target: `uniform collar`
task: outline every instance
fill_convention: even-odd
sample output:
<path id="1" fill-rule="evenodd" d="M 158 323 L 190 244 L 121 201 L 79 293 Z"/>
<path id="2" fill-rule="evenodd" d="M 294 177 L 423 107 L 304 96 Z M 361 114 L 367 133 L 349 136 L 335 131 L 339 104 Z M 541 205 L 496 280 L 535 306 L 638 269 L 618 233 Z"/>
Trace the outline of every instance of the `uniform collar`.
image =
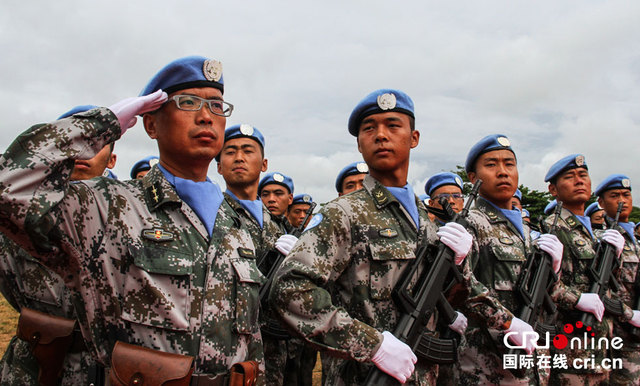
<path id="1" fill-rule="evenodd" d="M 563 207 L 561 213 L 560 217 L 566 224 L 570 229 L 575 230 L 579 230 L 586 234 L 592 239 L 592 234 L 574 214 L 569 210 Z"/>
<path id="2" fill-rule="evenodd" d="M 150 209 L 155 210 L 164 205 L 170 203 L 181 203 L 182 201 L 173 187 L 166 178 L 162 172 L 157 166 L 153 166 L 147 174 L 143 177 L 142 182 L 144 192 Z"/>
<path id="3" fill-rule="evenodd" d="M 392 193 L 378 181 L 370 175 L 366 175 L 363 181 L 363 187 L 372 198 L 375 203 L 377 208 L 380 209 L 387 206 L 391 202 L 397 202 L 399 206 L 400 204 Z"/>
<path id="4" fill-rule="evenodd" d="M 484 198 L 480 196 L 478 196 L 475 202 L 475 207 L 481 211 L 488 217 L 489 223 L 494 224 L 501 223 L 505 223 L 508 228 L 522 239 L 523 235 L 499 209 Z M 529 237 L 530 229 L 526 224 L 523 224 L 523 231 L 525 240 Z"/>

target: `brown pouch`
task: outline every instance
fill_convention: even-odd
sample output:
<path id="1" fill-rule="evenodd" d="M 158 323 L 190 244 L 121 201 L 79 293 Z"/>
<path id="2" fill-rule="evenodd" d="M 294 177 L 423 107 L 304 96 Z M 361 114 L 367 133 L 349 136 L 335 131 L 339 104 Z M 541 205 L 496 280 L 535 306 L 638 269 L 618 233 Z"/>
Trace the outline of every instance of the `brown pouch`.
<path id="1" fill-rule="evenodd" d="M 133 385 L 140 386 L 145 385 L 188 386 L 194 369 L 193 364 L 194 360 L 192 356 L 164 352 L 117 341 L 114 347 L 111 358 L 111 368 L 109 376 L 111 385 Z"/>
<path id="2" fill-rule="evenodd" d="M 233 364 L 233 365 L 230 371 L 229 386 L 252 386 L 256 385 L 258 372 L 258 363 L 255 361 L 246 361 Z"/>
<path id="3" fill-rule="evenodd" d="M 39 365 L 39 373 L 38 380 L 41 385 L 56 385 L 61 372 L 64 360 L 73 342 L 73 334 L 76 321 L 73 320 L 51 315 L 23 307 L 19 317 L 17 331 L 16 335 L 30 345 L 31 350 Z"/>

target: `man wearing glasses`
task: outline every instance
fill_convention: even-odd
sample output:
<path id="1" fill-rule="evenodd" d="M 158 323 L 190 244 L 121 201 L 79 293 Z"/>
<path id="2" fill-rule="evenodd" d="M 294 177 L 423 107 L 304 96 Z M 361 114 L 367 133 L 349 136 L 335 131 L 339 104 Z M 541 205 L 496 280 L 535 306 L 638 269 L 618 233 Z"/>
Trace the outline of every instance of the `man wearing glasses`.
<path id="1" fill-rule="evenodd" d="M 152 355 L 153 359 L 139 361 L 143 365 L 153 363 L 166 370 L 158 358 L 168 358 L 173 366 L 186 359 L 187 366 L 165 375 L 173 379 L 189 375 L 189 358 L 171 356 L 167 353 L 194 357 L 192 382 L 221 382 L 234 363 L 253 359 L 264 372 L 262 344 L 258 320 L 258 290 L 264 278 L 257 268 L 253 242 L 234 211 L 224 199 L 220 188 L 207 178 L 209 164 L 222 148 L 226 118 L 231 114 L 232 106 L 222 100 L 224 88 L 221 62 L 194 55 L 171 62 L 150 81 L 139 97 L 126 99 L 108 108 L 99 108 L 48 124 L 35 126 L 18 137 L 0 160 L 0 230 L 64 278 L 66 285 L 77 292 L 78 315 L 83 335 L 98 361 L 111 369 L 110 376 L 126 384 L 140 382 L 140 375 L 148 384 L 160 384 L 165 381 L 162 370 L 145 372 L 137 366 L 128 378 L 121 372 L 119 356 L 123 349 L 135 352 L 125 364 L 132 364 L 143 355 Z M 116 140 L 135 123 L 141 113 L 147 134 L 158 142 L 159 161 L 143 179 L 122 182 L 103 178 L 69 184 L 74 158 L 92 158 L 104 145 Z M 150 353 L 139 347 L 157 350 Z"/>
<path id="2" fill-rule="evenodd" d="M 462 193 L 462 179 L 456 174 L 449 172 L 442 172 L 434 175 L 428 179 L 425 185 L 425 192 L 429 197 L 429 207 L 437 209 L 433 213 L 443 209 L 440 203 L 440 198 L 445 198 L 453 210 L 457 213 L 463 209 L 464 203 L 464 199 Z M 444 225 L 446 219 L 442 219 L 434 213 L 436 220 L 440 225 Z"/>

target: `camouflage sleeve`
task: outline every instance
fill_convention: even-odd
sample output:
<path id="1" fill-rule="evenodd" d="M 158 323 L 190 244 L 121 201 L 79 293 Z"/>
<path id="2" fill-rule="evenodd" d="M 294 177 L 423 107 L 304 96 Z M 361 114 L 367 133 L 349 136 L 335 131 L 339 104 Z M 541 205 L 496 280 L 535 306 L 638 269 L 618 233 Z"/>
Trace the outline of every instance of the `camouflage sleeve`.
<path id="1" fill-rule="evenodd" d="M 310 228 L 302 234 L 299 240 L 278 271 L 273 285 L 270 301 L 280 316 L 289 327 L 298 333 L 306 340 L 320 349 L 331 352 L 335 356 L 352 359 L 363 362 L 371 359 L 381 340 L 381 334 L 374 328 L 352 317 L 345 309 L 332 304 L 331 295 L 326 289 L 328 283 L 335 281 L 348 266 L 352 264 L 350 250 L 352 244 L 351 225 L 344 209 L 335 203 L 328 203 L 311 221 Z"/>
<path id="2" fill-rule="evenodd" d="M 49 255 L 55 252 L 49 236 L 45 231 L 52 228 L 51 219 L 47 219 L 46 215 L 63 200 L 69 187 L 69 178 L 73 169 L 75 159 L 89 159 L 95 156 L 105 145 L 118 139 L 120 135 L 120 127 L 116 116 L 107 108 L 98 108 L 47 124 L 34 126 L 20 135 L 10 146 L 0 159 L 0 231 L 26 249 L 30 254 L 40 256 Z"/>
<path id="3" fill-rule="evenodd" d="M 466 301 L 465 306 L 471 316 L 485 322 L 488 328 L 503 330 L 507 328 L 507 324 L 511 321 L 514 316 L 499 300 L 497 295 L 494 290 L 490 289 L 477 279 L 473 273 L 478 267 L 478 262 L 480 258 L 480 250 L 478 242 L 478 233 L 472 223 L 470 229 L 474 239 L 471 255 L 464 263 L 463 272 L 465 279 L 469 284 L 470 295 Z"/>
<path id="4" fill-rule="evenodd" d="M 15 277 L 18 275 L 18 270 L 15 265 L 15 260 L 18 247 L 8 239 L 4 235 L 0 234 L 0 245 L 2 249 L 0 253 L 0 291 L 4 297 L 15 310 L 20 312 L 22 305 L 20 293 L 22 292 L 17 284 L 22 282 Z"/>
<path id="5" fill-rule="evenodd" d="M 563 228 L 559 227 L 555 230 L 555 234 L 564 247 L 563 250 L 563 258 L 561 267 L 559 280 L 557 280 L 552 289 L 551 294 L 552 299 L 560 309 L 566 311 L 574 309 L 582 293 L 581 291 L 572 286 L 570 281 L 567 281 L 574 275 L 571 262 L 572 260 L 570 248 L 566 247 L 571 243 L 567 230 Z"/>

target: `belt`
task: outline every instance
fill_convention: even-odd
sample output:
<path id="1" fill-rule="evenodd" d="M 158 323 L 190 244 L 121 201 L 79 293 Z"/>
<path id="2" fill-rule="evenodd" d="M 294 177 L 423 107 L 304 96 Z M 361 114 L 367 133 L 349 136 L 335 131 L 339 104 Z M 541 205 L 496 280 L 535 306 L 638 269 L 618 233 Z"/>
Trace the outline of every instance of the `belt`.
<path id="1" fill-rule="evenodd" d="M 228 385 L 229 377 L 228 379 L 228 374 L 219 374 L 215 375 L 211 374 L 192 374 L 190 384 L 190 386 L 224 386 Z"/>

